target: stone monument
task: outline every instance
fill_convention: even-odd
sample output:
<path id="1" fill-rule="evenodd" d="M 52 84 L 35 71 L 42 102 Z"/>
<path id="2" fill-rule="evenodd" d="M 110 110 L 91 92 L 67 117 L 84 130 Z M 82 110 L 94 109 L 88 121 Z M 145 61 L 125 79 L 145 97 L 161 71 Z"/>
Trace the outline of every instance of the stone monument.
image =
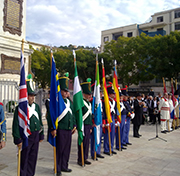
<path id="1" fill-rule="evenodd" d="M 25 73 L 27 77 L 29 70 L 29 59 L 31 52 L 30 54 L 29 44 L 27 44 L 26 39 L 26 0 L 0 0 L 0 56 L 0 102 L 3 102 L 5 110 L 12 111 L 12 107 L 15 105 L 8 102 L 13 102 L 13 103 L 18 101 L 18 87 L 20 79 L 20 57 L 22 40 L 24 40 L 24 43 Z M 7 106 L 8 103 L 8 107 Z"/>

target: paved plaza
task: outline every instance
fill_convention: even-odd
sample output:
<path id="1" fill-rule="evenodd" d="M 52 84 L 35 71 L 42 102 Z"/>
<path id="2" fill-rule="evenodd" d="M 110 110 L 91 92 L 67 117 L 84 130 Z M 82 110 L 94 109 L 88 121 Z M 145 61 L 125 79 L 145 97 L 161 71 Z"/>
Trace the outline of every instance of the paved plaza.
<path id="1" fill-rule="evenodd" d="M 167 143 L 157 138 L 153 140 L 149 141 L 147 140 L 156 136 L 155 129 L 155 125 L 142 125 L 140 129 L 141 138 L 132 138 L 132 126 L 131 124 L 130 138 L 130 142 L 134 145 L 128 146 L 127 150 L 119 151 L 115 150 L 113 151 L 117 151 L 117 155 L 110 156 L 104 155 L 106 159 L 99 159 L 96 161 L 89 159 L 93 164 L 86 166 L 83 168 L 77 165 L 77 132 L 73 136 L 69 166 L 73 171 L 70 173 L 62 173 L 62 175 L 67 176 L 96 176 L 94 175 L 103 176 L 112 176 L 116 175 L 129 176 L 180 176 L 180 128 L 170 133 L 165 134 L 159 133 L 159 137 L 163 138 L 167 140 Z M 7 143 L 5 148 L 0 151 L 0 176 L 17 176 L 17 160 L 16 153 L 17 149 L 12 140 L 11 134 L 11 130 L 12 129 L 8 128 L 7 133 Z M 44 118 L 45 139 L 40 145 L 38 158 L 36 170 L 36 176 L 53 176 L 53 149 L 50 145 L 46 140 L 47 128 L 47 124 Z M 160 132 L 160 128 L 158 125 L 158 129 Z M 103 144 L 102 146 L 102 152 L 103 150 Z"/>

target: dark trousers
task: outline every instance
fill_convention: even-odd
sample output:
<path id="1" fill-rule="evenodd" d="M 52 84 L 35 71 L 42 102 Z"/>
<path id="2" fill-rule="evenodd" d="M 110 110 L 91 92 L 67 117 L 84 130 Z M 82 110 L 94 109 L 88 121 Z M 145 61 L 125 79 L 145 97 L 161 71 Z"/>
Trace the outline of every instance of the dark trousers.
<path id="1" fill-rule="evenodd" d="M 126 115 L 121 115 L 121 119 L 120 130 L 120 136 L 121 142 L 120 140 L 121 144 L 121 148 L 124 146 L 122 145 L 126 143 L 123 142 L 123 140 L 125 133 L 124 134 L 125 130 L 125 125 Z M 116 129 L 116 149 L 119 149 L 119 140 L 118 127 Z"/>
<path id="2" fill-rule="evenodd" d="M 90 136 L 91 140 L 91 156 L 94 157 L 95 147 L 95 139 L 94 134 L 95 136 L 94 132 L 95 128 L 94 129 L 93 127 L 92 132 Z M 96 153 L 99 154 L 101 153 L 101 145 L 102 131 L 102 123 L 100 126 L 100 142 L 98 148 L 97 146 L 97 150 Z"/>
<path id="3" fill-rule="evenodd" d="M 71 147 L 72 135 L 71 130 L 66 130 L 58 129 L 57 131 L 56 144 L 57 160 L 57 172 L 59 172 L 63 169 L 68 169 L 68 165 L 70 153 Z"/>
<path id="4" fill-rule="evenodd" d="M 133 125 L 133 136 L 138 137 L 139 135 L 139 131 L 140 125 L 134 124 Z"/>
<path id="5" fill-rule="evenodd" d="M 124 133 L 123 138 L 123 142 L 124 144 L 129 143 L 129 136 L 130 126 L 131 118 L 129 117 L 127 117 L 126 120 Z"/>
<path id="6" fill-rule="evenodd" d="M 37 132 L 32 132 L 32 133 L 28 138 L 28 147 L 24 148 L 21 152 L 21 164 L 20 175 L 23 176 L 33 176 L 35 175 L 35 171 L 37 159 L 38 154 L 39 142 L 39 131 L 35 131 Z"/>
<path id="7" fill-rule="evenodd" d="M 84 131 L 83 144 L 84 158 L 84 160 L 87 160 L 88 158 L 89 148 L 90 134 L 91 125 L 84 125 Z M 81 151 L 81 147 L 82 146 L 78 145 L 78 162 L 82 162 Z"/>
<path id="8" fill-rule="evenodd" d="M 153 122 L 154 114 L 151 113 L 149 114 L 150 118 L 150 122 Z"/>
<path id="9" fill-rule="evenodd" d="M 115 121 L 116 120 L 112 119 L 113 120 L 111 124 L 110 123 L 111 127 L 110 137 L 111 145 L 111 151 L 113 151 L 114 142 L 115 132 Z M 109 142 L 108 129 L 105 129 L 104 140 L 104 152 L 110 152 L 109 147 Z"/>

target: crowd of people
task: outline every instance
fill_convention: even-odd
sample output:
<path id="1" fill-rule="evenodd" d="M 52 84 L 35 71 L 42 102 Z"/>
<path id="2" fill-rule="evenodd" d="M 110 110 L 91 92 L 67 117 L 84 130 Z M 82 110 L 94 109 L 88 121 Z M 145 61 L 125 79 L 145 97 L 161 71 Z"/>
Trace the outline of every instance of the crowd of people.
<path id="1" fill-rule="evenodd" d="M 174 94 L 165 92 L 164 93 L 162 97 L 160 92 L 156 97 L 154 94 L 154 92 L 151 92 L 147 95 L 142 94 L 140 100 L 140 101 L 144 102 L 143 107 L 142 125 L 146 124 L 145 123 L 149 125 L 153 125 L 157 123 L 160 125 L 161 125 L 161 133 L 166 133 L 174 130 L 175 129 L 179 128 L 179 119 L 180 115 L 179 106 L 179 94 L 177 89 Z M 133 103 L 135 106 L 135 101 L 136 97 L 129 97 L 129 100 L 133 106 Z"/>
<path id="2" fill-rule="evenodd" d="M 94 117 L 92 113 L 92 100 L 93 88 L 90 81 L 88 81 L 81 84 L 84 105 L 82 108 L 82 114 L 84 131 L 83 132 L 83 148 L 78 142 L 77 160 L 77 164 L 81 166 L 89 165 L 92 163 L 88 160 L 89 152 L 89 146 L 90 148 L 90 155 L 93 160 L 103 159 L 107 155 L 116 155 L 118 150 L 126 150 L 128 145 L 133 145 L 129 140 L 130 123 L 133 123 L 133 137 L 138 138 L 142 136 L 139 132 L 140 126 L 145 123 L 152 124 L 158 123 L 161 124 L 161 133 L 167 133 L 179 127 L 179 104 L 178 93 L 175 93 L 172 100 L 172 94 L 165 92 L 163 96 L 159 93 L 157 97 L 150 93 L 147 97 L 143 94 L 137 93 L 135 97 L 129 96 L 126 88 L 119 90 L 121 117 L 120 122 L 117 118 L 119 114 L 116 101 L 115 100 L 116 95 L 112 85 L 107 86 L 107 91 L 109 99 L 111 118 L 112 122 L 109 123 L 105 106 L 105 102 L 102 91 L 100 92 L 101 98 L 101 104 L 102 124 L 100 124 L 100 144 L 95 152 L 94 137 L 96 124 L 94 122 Z M 49 103 L 50 101 L 49 96 L 45 103 L 47 110 L 46 114 L 48 125 L 48 132 L 47 136 L 51 135 L 54 139 L 56 136 L 56 148 L 57 170 L 57 176 L 63 175 L 61 172 L 70 172 L 72 171 L 68 166 L 71 148 L 72 135 L 75 133 L 77 126 L 77 122 L 74 113 L 73 106 L 73 102 L 71 101 L 68 86 L 69 78 L 65 76 L 59 79 L 61 94 L 65 104 L 65 109 L 62 114 L 58 119 L 58 124 L 57 129 L 54 127 L 51 118 Z M 23 140 L 20 133 L 19 123 L 22 123 L 18 119 L 18 105 L 16 108 L 14 115 L 12 132 L 14 140 L 14 144 L 21 148 L 22 148 L 21 155 L 21 159 L 20 176 L 31 176 L 35 175 L 36 163 L 38 154 L 39 144 L 44 138 L 44 132 L 40 108 L 34 101 L 36 93 L 30 85 L 32 85 L 31 79 L 27 80 L 28 104 L 30 123 L 30 131 L 31 133 L 28 138 L 28 146 L 23 149 Z M 4 113 L 3 114 L 2 104 L 0 104 L 0 116 L 1 134 L 0 149 L 5 146 L 6 136 Z M 82 147 L 83 149 L 83 153 L 84 159 L 82 156 Z M 103 148 L 101 143 L 103 140 Z"/>

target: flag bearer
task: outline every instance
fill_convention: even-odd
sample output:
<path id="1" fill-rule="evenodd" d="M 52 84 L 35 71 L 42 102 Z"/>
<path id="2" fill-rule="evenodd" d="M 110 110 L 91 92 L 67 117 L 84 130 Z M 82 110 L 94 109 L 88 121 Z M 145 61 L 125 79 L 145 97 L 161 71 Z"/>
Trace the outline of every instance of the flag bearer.
<path id="1" fill-rule="evenodd" d="M 92 118 L 93 125 L 92 126 L 91 141 L 91 157 L 94 161 L 95 144 L 94 132 L 95 130 L 95 121 L 93 117 L 92 116 L 93 120 Z M 99 137 L 100 135 L 100 142 L 98 148 L 97 146 L 96 156 L 96 158 L 97 156 L 96 160 L 99 160 L 97 158 L 102 158 L 103 158 L 105 157 L 101 155 L 101 146 L 102 130 L 102 122 L 100 125 Z M 94 92 L 94 87 L 95 83 L 91 85 L 92 92 L 93 90 Z M 103 113 L 102 102 L 101 105 L 101 114 L 103 114 Z M 102 98 L 102 92 L 100 88 L 100 98 Z M 92 100 L 91 103 L 93 100 L 92 98 Z M 102 116 L 101 117 L 102 119 Z"/>
<path id="2" fill-rule="evenodd" d="M 128 95 L 125 89 L 124 94 L 124 100 L 123 98 L 124 106 L 125 106 L 127 111 L 128 111 L 127 114 L 125 124 L 125 128 L 123 138 L 123 143 L 125 143 L 127 145 L 132 145 L 129 141 L 129 134 L 130 126 L 131 118 L 133 119 L 135 114 L 134 113 L 132 110 L 128 100 Z"/>
<path id="3" fill-rule="evenodd" d="M 112 154 L 118 154 L 114 151 L 113 150 L 114 144 L 115 130 L 115 119 L 117 119 L 117 105 L 114 99 L 115 99 L 115 93 L 113 87 L 112 89 L 112 85 L 111 85 L 107 87 L 108 97 L 109 95 L 110 112 L 111 110 L 112 123 L 110 125 L 111 133 L 110 131 L 111 144 L 111 148 Z M 110 155 L 109 144 L 108 134 L 108 130 L 106 129 L 105 128 L 104 141 L 104 154 Z M 103 120 L 106 124 L 107 125 L 108 123 L 104 121 L 107 121 L 107 117 L 106 116 L 104 108 L 103 110 L 104 114 L 103 116 L 104 120 Z"/>
<path id="4" fill-rule="evenodd" d="M 87 82 L 85 82 L 81 83 L 81 85 L 83 93 L 83 97 L 84 107 L 82 108 L 83 118 L 84 129 L 83 144 L 84 160 L 84 164 L 90 165 L 92 163 L 87 160 L 88 158 L 89 148 L 90 134 L 92 131 L 92 109 L 90 101 L 92 97 L 91 86 L 91 79 L 89 78 L 87 78 Z M 79 146 L 78 144 L 78 163 L 81 167 L 82 165 L 81 148 L 80 144 Z"/>
<path id="5" fill-rule="evenodd" d="M 120 100 L 121 116 L 121 123 L 119 124 L 117 120 L 116 126 L 120 125 L 120 136 L 121 142 L 120 140 L 121 144 L 121 150 L 125 150 L 127 149 L 123 146 L 127 146 L 125 142 L 123 140 L 125 132 L 125 122 L 127 114 L 127 112 L 126 107 L 125 107 L 123 102 L 124 94 L 124 89 L 121 89 L 120 96 Z M 116 129 L 116 149 L 119 150 L 119 138 L 118 129 Z"/>
<path id="6" fill-rule="evenodd" d="M 31 176 L 35 175 L 35 171 L 38 154 L 39 144 L 44 138 L 44 136 L 42 120 L 40 107 L 34 101 L 36 93 L 35 92 L 33 86 L 32 76 L 28 74 L 28 78 L 26 81 L 27 85 L 28 101 L 28 106 L 30 123 L 30 127 L 31 135 L 29 135 L 28 140 L 28 146 L 24 148 L 22 148 L 21 155 L 21 162 L 20 175 L 23 176 Z M 12 133 L 14 140 L 14 144 L 18 146 L 18 147 L 22 147 L 23 145 L 23 141 L 21 137 L 20 132 L 18 116 L 18 105 L 15 110 L 14 116 L 13 120 Z"/>
<path id="7" fill-rule="evenodd" d="M 69 93 L 68 86 L 69 88 L 69 83 L 68 72 L 64 77 L 60 77 L 59 80 L 59 81 L 61 92 L 62 97 L 64 100 L 66 107 L 62 113 L 58 118 L 58 129 L 56 130 L 51 130 L 51 133 L 54 138 L 56 134 L 56 146 L 57 166 L 57 176 L 61 175 L 61 171 L 64 172 L 71 172 L 72 170 L 68 168 L 68 164 L 69 160 L 71 147 L 72 135 L 75 132 L 76 128 L 75 118 L 73 112 L 73 106 L 70 100 L 68 99 Z M 51 120 L 49 122 L 50 129 L 54 128 L 53 127 Z M 50 118 L 50 116 L 47 117 Z"/>

